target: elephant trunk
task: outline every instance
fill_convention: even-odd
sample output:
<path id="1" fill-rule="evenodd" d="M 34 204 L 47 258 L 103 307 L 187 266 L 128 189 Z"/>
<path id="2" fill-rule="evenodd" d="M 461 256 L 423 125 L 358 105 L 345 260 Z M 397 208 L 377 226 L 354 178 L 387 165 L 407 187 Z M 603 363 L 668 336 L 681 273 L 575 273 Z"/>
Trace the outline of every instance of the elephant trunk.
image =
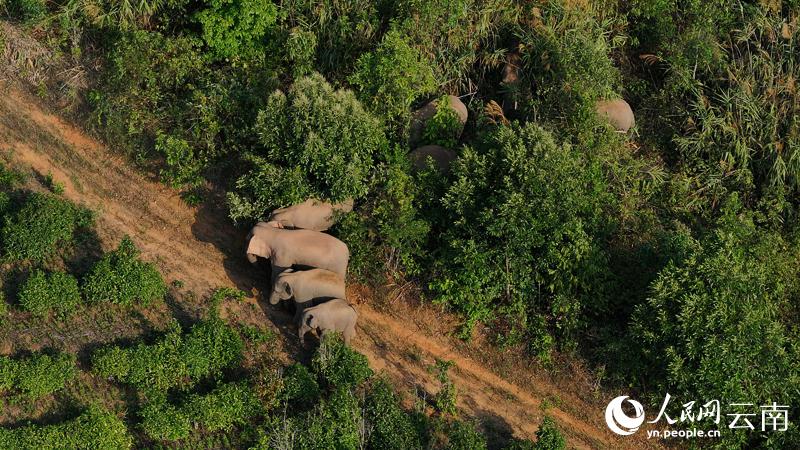
<path id="1" fill-rule="evenodd" d="M 279 295 L 278 293 L 273 291 L 273 292 L 270 296 L 269 303 L 272 305 L 277 305 L 280 301 L 281 300 Z"/>

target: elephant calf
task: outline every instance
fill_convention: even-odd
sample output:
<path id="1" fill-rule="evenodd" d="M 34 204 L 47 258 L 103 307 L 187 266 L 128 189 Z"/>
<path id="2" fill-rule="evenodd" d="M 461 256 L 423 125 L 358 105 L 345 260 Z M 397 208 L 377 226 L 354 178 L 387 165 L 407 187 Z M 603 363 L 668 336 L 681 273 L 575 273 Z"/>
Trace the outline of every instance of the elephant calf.
<path id="1" fill-rule="evenodd" d="M 284 208 L 274 210 L 270 216 L 269 221 L 274 221 L 279 223 L 286 228 L 295 228 L 319 231 L 324 231 L 333 226 L 335 218 L 336 212 L 346 213 L 352 211 L 353 207 L 353 199 L 334 204 L 315 199 L 309 199 L 304 202 Z"/>
<path id="2" fill-rule="evenodd" d="M 312 330 L 320 330 L 323 336 L 331 331 L 342 332 L 345 344 L 348 346 L 350 341 L 355 334 L 355 326 L 357 319 L 357 314 L 354 308 L 343 299 L 337 298 L 322 304 L 305 309 L 301 316 L 301 324 L 299 330 L 299 336 L 301 344 L 304 344 L 304 337 L 306 333 Z"/>
<path id="3" fill-rule="evenodd" d="M 255 263 L 258 257 L 270 259 L 272 270 L 272 286 L 280 273 L 294 265 L 299 265 L 330 270 L 345 279 L 349 258 L 349 250 L 345 243 L 327 234 L 310 230 L 289 230 L 281 228 L 277 222 L 259 222 L 250 232 L 248 236 L 247 257 L 251 263 Z"/>
<path id="4" fill-rule="evenodd" d="M 294 271 L 288 269 L 279 275 L 274 285 L 270 298 L 270 304 L 275 305 L 284 300 L 294 299 L 296 307 L 294 322 L 296 323 L 305 308 L 313 306 L 313 303 L 335 298 L 342 298 L 346 297 L 344 279 L 335 273 L 324 269 L 315 269 L 300 271 Z"/>

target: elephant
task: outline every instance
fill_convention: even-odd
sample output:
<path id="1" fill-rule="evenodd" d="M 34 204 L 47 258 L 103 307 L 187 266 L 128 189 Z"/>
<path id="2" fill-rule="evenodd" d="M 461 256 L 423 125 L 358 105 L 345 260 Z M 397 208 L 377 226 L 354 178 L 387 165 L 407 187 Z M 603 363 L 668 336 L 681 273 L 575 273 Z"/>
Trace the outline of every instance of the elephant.
<path id="1" fill-rule="evenodd" d="M 607 120 L 618 132 L 624 133 L 635 126 L 635 120 L 633 112 L 629 104 L 624 99 L 616 99 L 618 100 L 600 101 L 596 102 L 596 112 L 600 118 Z"/>
<path id="2" fill-rule="evenodd" d="M 294 228 L 318 231 L 324 231 L 333 226 L 337 212 L 346 213 L 352 211 L 353 207 L 353 200 L 349 199 L 343 202 L 334 204 L 315 199 L 309 199 L 304 202 L 287 207 L 273 210 L 268 220 L 280 223 L 284 228 Z"/>
<path id="3" fill-rule="evenodd" d="M 433 100 L 413 113 L 409 130 L 409 144 L 413 147 L 422 140 L 426 124 L 436 113 L 438 106 L 438 100 Z M 466 124 L 468 117 L 468 110 L 462 101 L 456 96 L 448 95 L 448 105 L 457 115 L 462 128 Z"/>
<path id="4" fill-rule="evenodd" d="M 330 270 L 345 279 L 349 258 L 349 251 L 346 244 L 332 236 L 321 232 L 301 229 L 294 230 L 284 229 L 278 222 L 260 222 L 252 228 L 247 237 L 248 243 L 246 253 L 248 260 L 252 263 L 256 263 L 258 257 L 270 259 L 272 271 L 272 287 L 280 273 L 294 265 L 299 265 Z"/>
<path id="5" fill-rule="evenodd" d="M 344 298 L 346 294 L 344 279 L 337 274 L 328 270 L 316 268 L 311 270 L 295 271 L 287 269 L 279 275 L 274 285 L 270 298 L 270 304 L 275 305 L 284 300 L 294 299 L 296 307 L 294 320 L 296 324 L 304 308 L 311 307 L 315 303 L 334 298 Z"/>
<path id="6" fill-rule="evenodd" d="M 304 337 L 306 333 L 312 330 L 320 330 L 323 336 L 331 331 L 342 332 L 345 344 L 348 345 L 355 333 L 355 327 L 358 315 L 353 307 L 345 300 L 340 298 L 336 298 L 327 302 L 305 309 L 302 314 L 300 327 L 298 332 L 301 345 L 304 344 Z"/>
<path id="7" fill-rule="evenodd" d="M 436 145 L 425 145 L 414 150 L 409 154 L 414 170 L 424 170 L 427 166 L 427 161 L 428 157 L 432 158 L 435 167 L 441 171 L 445 172 L 449 171 L 449 166 L 457 157 L 456 153 L 452 150 Z"/>

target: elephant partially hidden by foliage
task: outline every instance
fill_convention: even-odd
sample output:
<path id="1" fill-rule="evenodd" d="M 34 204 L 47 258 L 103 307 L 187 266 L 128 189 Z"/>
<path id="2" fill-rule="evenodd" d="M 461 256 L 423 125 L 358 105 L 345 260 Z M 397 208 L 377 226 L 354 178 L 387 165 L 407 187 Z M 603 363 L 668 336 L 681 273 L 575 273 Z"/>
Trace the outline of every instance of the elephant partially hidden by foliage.
<path id="1" fill-rule="evenodd" d="M 319 330 L 323 336 L 332 331 L 338 332 L 342 333 L 345 344 L 349 345 L 350 341 L 355 334 L 355 327 L 358 315 L 353 307 L 344 299 L 339 298 L 305 309 L 301 316 L 301 324 L 298 332 L 301 344 L 303 344 L 305 334 L 312 330 Z"/>
<path id="2" fill-rule="evenodd" d="M 412 147 L 420 143 L 423 139 L 423 135 L 427 124 L 436 114 L 439 108 L 439 100 L 435 100 L 430 102 L 423 107 L 413 113 L 410 125 L 409 134 L 409 142 Z M 448 94 L 447 99 L 449 109 L 454 113 L 460 127 L 457 131 L 457 137 L 461 135 L 461 132 L 468 119 L 468 109 L 458 97 Z"/>
<path id="3" fill-rule="evenodd" d="M 304 229 L 318 231 L 324 231 L 332 227 L 335 222 L 337 213 L 346 213 L 352 211 L 353 207 L 353 200 L 349 199 L 343 202 L 333 204 L 315 199 L 309 199 L 304 202 L 287 207 L 273 210 L 268 221 L 274 221 L 280 223 L 283 227 L 288 228 Z"/>
<path id="4" fill-rule="evenodd" d="M 626 132 L 635 126 L 635 120 L 633 112 L 629 104 L 624 99 L 616 99 L 618 100 L 598 101 L 595 108 L 597 113 L 600 118 L 607 121 L 619 132 Z"/>
<path id="5" fill-rule="evenodd" d="M 337 274 L 328 270 L 315 268 L 315 269 L 300 271 L 286 270 L 278 276 L 273 288 L 270 298 L 270 304 L 275 305 L 284 300 L 294 299 L 296 309 L 294 320 L 295 324 L 303 311 L 314 303 L 336 298 L 346 298 L 344 279 Z"/>
<path id="6" fill-rule="evenodd" d="M 307 230 L 293 230 L 283 229 L 278 222 L 260 222 L 252 228 L 247 237 L 248 243 L 246 253 L 248 259 L 251 263 L 255 263 L 258 257 L 270 259 L 272 271 L 272 286 L 281 273 L 294 265 L 313 267 L 330 270 L 345 279 L 349 258 L 349 251 L 347 245 L 335 237 L 317 231 Z"/>
<path id="7" fill-rule="evenodd" d="M 415 170 L 422 170 L 427 167 L 427 163 L 429 156 L 433 161 L 434 167 L 441 171 L 445 172 L 449 171 L 450 164 L 458 157 L 454 151 L 444 147 L 436 145 L 426 145 L 413 150 L 409 155 L 412 165 Z"/>

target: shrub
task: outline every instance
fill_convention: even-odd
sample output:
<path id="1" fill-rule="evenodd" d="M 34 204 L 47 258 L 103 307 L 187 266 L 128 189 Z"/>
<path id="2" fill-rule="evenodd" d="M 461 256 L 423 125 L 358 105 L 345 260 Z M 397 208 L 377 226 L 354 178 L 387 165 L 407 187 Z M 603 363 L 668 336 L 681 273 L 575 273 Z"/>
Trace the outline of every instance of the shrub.
<path id="1" fill-rule="evenodd" d="M 362 419 L 358 401 L 354 394 L 346 387 L 339 387 L 326 399 L 322 400 L 315 410 L 306 414 L 299 430 L 303 430 L 297 436 L 297 443 L 299 448 L 329 449 L 358 449 L 361 441 L 358 425 Z"/>
<path id="2" fill-rule="evenodd" d="M 474 424 L 468 422 L 458 421 L 454 421 L 446 427 L 447 433 L 447 443 L 446 448 L 449 450 L 486 450 L 487 446 L 485 437 L 479 432 Z"/>
<path id="3" fill-rule="evenodd" d="M 13 18 L 21 21 L 25 23 L 31 24 L 41 20 L 46 16 L 48 12 L 46 2 L 43 0 L 8 0 L 7 3 L 0 4 L 0 6 L 4 6 L 7 14 Z"/>
<path id="4" fill-rule="evenodd" d="M 455 364 L 451 361 L 445 361 L 437 359 L 435 368 L 437 373 L 437 378 L 440 383 L 440 388 L 432 400 L 439 413 L 454 416 L 457 414 L 457 390 L 448 373 L 450 368 Z"/>
<path id="5" fill-rule="evenodd" d="M 219 318 L 213 318 L 194 325 L 187 335 L 182 335 L 180 327 L 177 323 L 173 322 L 166 335 L 156 343 L 149 345 L 141 343 L 134 347 L 124 349 L 114 346 L 103 348 L 92 354 L 92 365 L 95 371 L 102 376 L 115 378 L 119 381 L 131 384 L 148 392 L 164 391 L 170 388 L 189 385 L 205 377 L 219 374 L 224 368 L 232 366 L 241 360 L 243 345 L 238 335 Z"/>
<path id="6" fill-rule="evenodd" d="M 383 36 L 381 42 L 375 50 L 360 57 L 356 64 L 356 69 L 349 79 L 351 84 L 358 86 L 360 98 L 364 104 L 374 105 L 370 108 L 397 128 L 405 125 L 409 117 L 411 104 L 417 99 L 434 92 L 437 87 L 430 64 L 424 61 L 417 50 L 410 46 L 399 31 L 392 29 Z"/>
<path id="7" fill-rule="evenodd" d="M 227 430 L 236 425 L 243 425 L 252 417 L 258 414 L 261 410 L 260 402 L 254 391 L 245 383 L 239 382 L 235 383 L 222 384 L 206 395 L 193 394 L 182 408 L 191 421 L 200 425 L 209 431 Z"/>
<path id="8" fill-rule="evenodd" d="M 328 386 L 345 387 L 355 387 L 372 375 L 372 371 L 365 356 L 353 350 L 345 345 L 339 334 L 329 333 L 323 337 L 320 345 L 313 357 L 311 367 L 323 383 Z"/>
<path id="9" fill-rule="evenodd" d="M 92 225 L 91 213 L 67 201 L 49 194 L 31 193 L 18 210 L 11 214 L 6 216 L 0 232 L 4 257 L 10 260 L 30 259 L 36 261 L 41 261 L 46 259 L 54 253 L 60 247 L 73 243 L 75 229 Z"/>
<path id="10" fill-rule="evenodd" d="M 271 208 L 302 202 L 310 195 L 334 201 L 361 197 L 366 194 L 374 157 L 384 154 L 388 145 L 379 121 L 365 110 L 351 92 L 343 90 L 335 91 L 318 73 L 296 81 L 286 94 L 278 90 L 270 95 L 264 109 L 260 111 L 255 127 L 262 149 L 249 158 L 252 168 L 236 181 L 236 189 L 228 195 L 232 219 L 258 219 Z"/>
<path id="11" fill-rule="evenodd" d="M 81 303 L 81 298 L 77 280 L 74 276 L 63 272 L 54 272 L 47 274 L 41 270 L 36 269 L 28 278 L 21 287 L 18 295 L 20 304 L 24 309 L 37 316 L 44 316 L 53 310 L 62 316 L 71 313 Z"/>
<path id="12" fill-rule="evenodd" d="M 283 377 L 282 397 L 285 401 L 294 405 L 307 405 L 318 399 L 321 395 L 321 391 L 315 378 L 309 371 L 307 367 L 301 364 L 296 363 L 291 365 L 284 370 Z"/>
<path id="13" fill-rule="evenodd" d="M 422 439 L 420 433 L 408 413 L 403 410 L 397 397 L 390 384 L 384 379 L 380 379 L 371 386 L 365 399 L 364 414 L 366 419 L 371 427 L 368 444 L 370 448 L 390 450 L 394 449 L 401 450 L 422 448 Z"/>
<path id="14" fill-rule="evenodd" d="M 131 448 L 133 444 L 132 439 L 122 421 L 115 415 L 97 406 L 91 406 L 77 418 L 60 424 L 43 426 L 35 425 L 29 425 L 14 429 L 0 428 L 0 448 L 24 450 L 55 450 L 69 448 L 75 449 L 82 448 L 117 450 L 123 450 Z"/>
<path id="15" fill-rule="evenodd" d="M 29 357 L 21 359 L 12 359 L 8 357 L 0 357 L 0 389 L 8 389 L 19 392 L 24 398 L 35 399 L 50 394 L 63 388 L 67 382 L 74 378 L 77 373 L 75 356 L 70 354 L 57 354 L 52 356 L 44 353 L 36 353 Z"/>
<path id="16" fill-rule="evenodd" d="M 166 401 L 153 401 L 143 406 L 139 414 L 142 420 L 141 425 L 144 432 L 152 439 L 172 441 L 184 439 L 190 435 L 191 429 L 191 424 L 189 419 L 183 411 L 177 407 L 166 403 Z"/>
<path id="17" fill-rule="evenodd" d="M 607 226 L 602 208 L 612 203 L 599 164 L 568 144 L 558 144 L 550 133 L 534 124 L 523 126 L 499 127 L 479 149 L 465 148 L 452 169 L 454 180 L 441 200 L 443 209 L 441 252 L 437 257 L 437 272 L 429 286 L 439 299 L 465 314 L 465 333 L 478 321 L 495 321 L 495 331 L 502 342 L 516 342 L 525 337 L 531 350 L 545 360 L 555 341 L 568 346 L 574 342 L 584 304 L 601 309 L 604 301 L 599 287 L 607 272 L 603 251 L 599 244 Z"/>
<path id="18" fill-rule="evenodd" d="M 197 13 L 197 18 L 203 29 L 203 37 L 206 43 L 218 58 L 263 58 L 265 50 L 265 38 L 271 27 L 275 24 L 277 16 L 277 9 L 274 3 L 268 0 L 211 0 L 209 7 Z"/>
<path id="19" fill-rule="evenodd" d="M 180 406 L 169 405 L 162 397 L 143 407 L 141 414 L 143 419 L 142 426 L 145 432 L 154 439 L 175 441 L 188 437 L 192 429 L 200 426 L 211 432 L 230 429 L 233 425 L 242 425 L 261 411 L 259 400 L 252 389 L 244 382 L 222 384 L 206 395 L 195 394 L 191 396 Z"/>
<path id="20" fill-rule="evenodd" d="M 154 301 L 162 299 L 168 289 L 159 272 L 153 264 L 144 262 L 138 259 L 140 252 L 127 235 L 122 240 L 118 248 L 114 251 L 108 253 L 90 269 L 83 282 L 83 292 L 86 299 L 91 302 L 108 302 L 125 305 L 131 305 L 135 303 L 146 305 Z"/>
<path id="21" fill-rule="evenodd" d="M 565 439 L 557 427 L 554 420 L 546 415 L 536 433 L 537 439 L 532 448 L 535 450 L 562 450 L 566 448 L 566 443 Z"/>
<path id="22" fill-rule="evenodd" d="M 797 245 L 784 240 L 778 233 L 757 229 L 750 215 L 742 212 L 736 196 L 728 201 L 715 230 L 694 244 L 686 260 L 671 262 L 651 285 L 649 299 L 636 309 L 631 325 L 628 345 L 640 365 L 631 372 L 640 375 L 658 396 L 666 392 L 686 401 L 718 399 L 723 405 L 744 399 L 757 405 L 768 404 L 776 399 L 789 404 L 797 400 L 797 388 L 800 384 L 800 354 L 795 337 L 793 317 L 797 307 L 791 303 L 797 294 Z M 722 440 L 727 447 L 756 447 L 765 436 L 723 429 Z M 663 401 L 661 396 L 654 403 Z"/>

